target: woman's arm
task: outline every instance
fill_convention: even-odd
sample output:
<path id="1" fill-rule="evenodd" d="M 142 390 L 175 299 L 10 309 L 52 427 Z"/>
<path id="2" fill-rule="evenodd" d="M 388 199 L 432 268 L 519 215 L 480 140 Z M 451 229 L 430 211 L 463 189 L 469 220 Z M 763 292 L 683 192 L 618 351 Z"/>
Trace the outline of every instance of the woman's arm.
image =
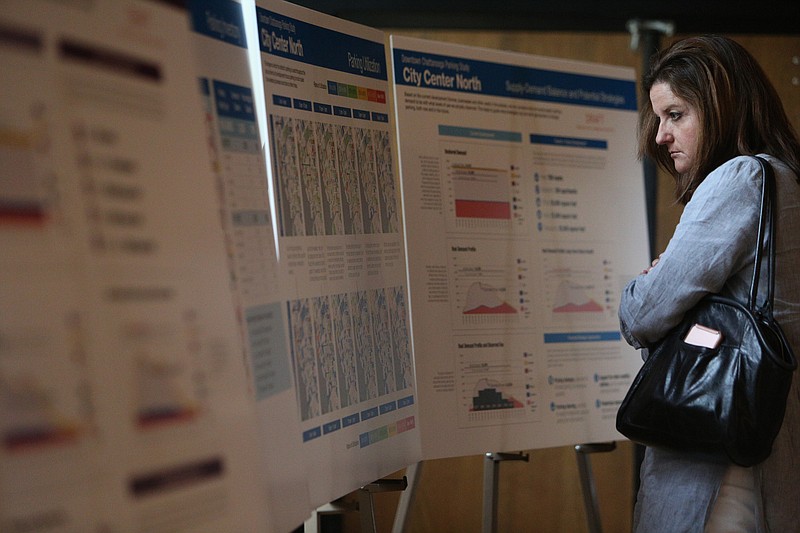
<path id="1" fill-rule="evenodd" d="M 622 292 L 619 313 L 621 330 L 627 341 L 636 348 L 642 348 L 660 339 L 681 320 L 686 311 L 692 307 L 706 294 L 720 292 L 729 278 L 744 268 L 752 269 L 753 254 L 758 227 L 762 178 L 759 163 L 750 157 L 737 157 L 725 163 L 708 175 L 685 208 L 678 225 L 666 249 L 652 265 L 629 283 Z"/>

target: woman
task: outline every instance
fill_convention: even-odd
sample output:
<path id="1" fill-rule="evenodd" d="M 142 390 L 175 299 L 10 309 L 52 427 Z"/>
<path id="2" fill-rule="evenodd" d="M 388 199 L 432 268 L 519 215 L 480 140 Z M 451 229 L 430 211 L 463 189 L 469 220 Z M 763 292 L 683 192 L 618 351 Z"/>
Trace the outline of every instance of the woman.
<path id="1" fill-rule="evenodd" d="M 778 205 L 775 314 L 795 352 L 800 353 L 800 145 L 776 92 L 757 62 L 744 48 L 728 38 L 707 36 L 681 40 L 655 57 L 641 84 L 647 104 L 641 107 L 639 125 L 639 155 L 651 157 L 675 178 L 676 199 L 685 205 L 682 217 L 665 251 L 623 290 L 619 312 L 622 333 L 632 346 L 645 349 L 679 323 L 684 313 L 708 293 L 721 293 L 746 303 L 753 266 L 762 181 L 759 163 L 750 156 L 761 153 L 770 161 L 776 176 Z M 769 459 L 751 468 L 695 460 L 677 452 L 647 448 L 640 472 L 641 481 L 634 518 L 636 532 L 800 532 L 800 378 L 793 379 L 784 422 Z"/>

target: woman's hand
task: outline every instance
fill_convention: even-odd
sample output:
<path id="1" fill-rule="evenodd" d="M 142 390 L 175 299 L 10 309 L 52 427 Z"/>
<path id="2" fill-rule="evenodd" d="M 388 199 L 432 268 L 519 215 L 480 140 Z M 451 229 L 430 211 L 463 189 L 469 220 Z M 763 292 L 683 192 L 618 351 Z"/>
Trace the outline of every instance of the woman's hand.
<path id="1" fill-rule="evenodd" d="M 660 259 L 663 254 L 659 254 L 659 256 L 652 261 L 650 266 L 642 270 L 641 274 L 646 274 L 656 266 L 660 260 Z"/>

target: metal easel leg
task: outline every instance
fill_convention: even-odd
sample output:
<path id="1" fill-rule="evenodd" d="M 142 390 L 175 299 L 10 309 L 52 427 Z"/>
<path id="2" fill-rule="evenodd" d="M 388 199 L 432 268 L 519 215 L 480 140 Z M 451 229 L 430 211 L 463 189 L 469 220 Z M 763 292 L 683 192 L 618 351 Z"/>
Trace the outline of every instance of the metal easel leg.
<path id="1" fill-rule="evenodd" d="M 406 478 L 409 486 L 401 493 L 393 524 L 392 533 L 405 533 L 407 525 L 408 514 L 414 502 L 417 485 L 421 475 L 423 463 L 421 461 L 410 465 L 406 468 Z"/>
<path id="2" fill-rule="evenodd" d="M 403 491 L 407 486 L 407 477 L 399 479 L 383 479 L 361 487 L 357 492 L 358 502 L 346 502 L 338 500 L 322 506 L 313 511 L 311 516 L 303 523 L 303 533 L 322 533 L 321 518 L 326 515 L 342 514 L 350 512 L 359 512 L 361 533 L 376 533 L 376 525 L 372 493 L 376 492 Z"/>
<path id="3" fill-rule="evenodd" d="M 605 443 L 585 444 L 575 445 L 576 456 L 578 464 L 580 478 L 588 526 L 589 533 L 602 533 L 602 527 L 597 499 L 595 486 L 589 454 L 592 453 L 613 451 L 616 447 L 616 443 L 613 442 L 609 443 Z"/>
<path id="4" fill-rule="evenodd" d="M 376 527 L 373 500 L 373 493 L 379 492 L 400 491 L 404 491 L 408 484 L 406 475 L 399 479 L 382 479 L 364 486 L 358 490 L 359 509 L 361 529 L 361 533 L 376 533 Z"/>
<path id="5" fill-rule="evenodd" d="M 528 462 L 529 456 L 523 453 L 495 453 L 487 452 L 484 457 L 483 494 L 483 506 L 482 533 L 497 533 L 497 501 L 499 481 L 499 462 L 510 460 L 522 460 Z"/>

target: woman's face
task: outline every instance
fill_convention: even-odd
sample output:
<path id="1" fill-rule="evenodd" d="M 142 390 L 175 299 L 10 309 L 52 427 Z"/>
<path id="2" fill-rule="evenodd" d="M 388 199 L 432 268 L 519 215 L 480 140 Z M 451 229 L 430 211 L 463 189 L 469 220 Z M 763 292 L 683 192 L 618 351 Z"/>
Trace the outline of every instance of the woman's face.
<path id="1" fill-rule="evenodd" d="M 695 160 L 698 149 L 699 118 L 695 109 L 684 100 L 673 93 L 669 85 L 663 81 L 653 85 L 650 91 L 650 99 L 653 111 L 659 120 L 659 125 L 655 140 L 657 144 L 665 146 L 668 150 L 677 172 L 684 173 L 690 169 Z"/>

